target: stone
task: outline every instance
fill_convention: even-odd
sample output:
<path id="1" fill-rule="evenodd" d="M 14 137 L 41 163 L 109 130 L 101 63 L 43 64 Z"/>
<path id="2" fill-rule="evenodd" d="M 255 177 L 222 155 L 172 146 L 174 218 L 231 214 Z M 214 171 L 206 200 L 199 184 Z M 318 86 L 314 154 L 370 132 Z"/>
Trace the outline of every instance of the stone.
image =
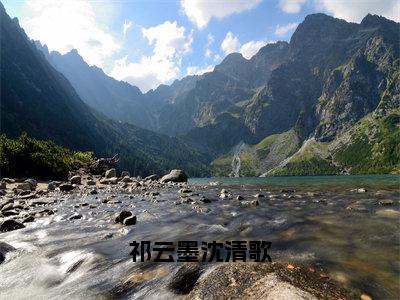
<path id="1" fill-rule="evenodd" d="M 130 173 L 127 171 L 122 171 L 121 174 L 122 179 L 124 177 L 130 177 Z"/>
<path id="2" fill-rule="evenodd" d="M 59 190 L 65 192 L 70 191 L 74 189 L 74 186 L 72 184 L 66 183 L 62 183 L 64 184 L 60 184 L 59 188 L 61 189 Z"/>
<path id="3" fill-rule="evenodd" d="M 193 192 L 189 189 L 185 188 L 181 188 L 179 191 L 179 193 L 190 193 Z"/>
<path id="4" fill-rule="evenodd" d="M 0 225 L 0 232 L 6 232 L 15 230 L 20 229 L 25 227 L 23 224 L 11 219 L 3 221 Z"/>
<path id="5" fill-rule="evenodd" d="M 187 182 L 188 178 L 184 171 L 177 169 L 175 169 L 170 171 L 170 173 L 163 176 L 160 181 L 163 183 L 170 182 Z"/>
<path id="6" fill-rule="evenodd" d="M 7 187 L 7 183 L 5 181 L 1 181 L 3 182 L 0 182 L 0 189 L 5 190 Z"/>
<path id="7" fill-rule="evenodd" d="M 188 294 L 192 290 L 196 283 L 202 273 L 202 270 L 200 266 L 196 264 L 188 264 L 182 266 L 175 274 L 172 278 L 168 285 L 169 289 L 176 294 Z"/>
<path id="8" fill-rule="evenodd" d="M 255 194 L 254 197 L 257 198 L 261 198 L 266 197 L 262 194 Z"/>
<path id="9" fill-rule="evenodd" d="M 244 198 L 242 196 L 238 195 L 236 198 L 236 200 L 243 200 Z"/>
<path id="10" fill-rule="evenodd" d="M 126 176 L 122 178 L 121 181 L 125 183 L 133 182 L 132 181 L 132 179 L 128 176 Z"/>
<path id="11" fill-rule="evenodd" d="M 206 203 L 211 203 L 211 200 L 205 197 L 202 197 L 200 200 L 201 202 Z"/>
<path id="12" fill-rule="evenodd" d="M 155 174 L 148 176 L 144 178 L 144 181 L 157 181 L 159 178 L 159 176 Z"/>
<path id="13" fill-rule="evenodd" d="M 90 179 L 91 180 L 87 180 L 86 184 L 90 186 L 96 185 L 96 182 L 95 181 Z"/>
<path id="14" fill-rule="evenodd" d="M 3 208 L 2 213 L 4 217 L 10 216 L 14 216 L 19 214 L 20 213 L 16 210 L 6 210 L 6 212 Z"/>
<path id="15" fill-rule="evenodd" d="M 29 215 L 21 222 L 26 223 L 31 222 L 35 221 L 35 220 L 34 216 L 30 215 Z"/>
<path id="16" fill-rule="evenodd" d="M 89 192 L 91 195 L 98 194 L 98 191 L 95 189 L 94 189 Z"/>
<path id="17" fill-rule="evenodd" d="M 81 176 L 77 175 L 73 176 L 70 178 L 70 183 L 72 184 L 76 184 L 80 185 L 81 183 Z"/>
<path id="18" fill-rule="evenodd" d="M 136 223 L 136 218 L 137 220 L 136 216 L 132 215 L 133 216 L 126 217 L 123 221 L 123 225 L 127 226 L 131 225 L 135 225 Z"/>
<path id="19" fill-rule="evenodd" d="M 105 177 L 108 178 L 116 177 L 117 176 L 116 173 L 116 169 L 114 168 L 112 168 L 108 170 L 105 172 Z"/>
<path id="20" fill-rule="evenodd" d="M 368 191 L 364 188 L 358 188 L 357 191 L 359 193 L 364 193 Z"/>
<path id="21" fill-rule="evenodd" d="M 56 188 L 56 183 L 54 182 L 49 182 L 47 188 L 49 191 L 54 191 Z"/>
<path id="22" fill-rule="evenodd" d="M 109 183 L 114 185 L 118 183 L 118 178 L 116 177 L 112 177 L 108 179 L 108 181 Z"/>
<path id="23" fill-rule="evenodd" d="M 78 213 L 77 213 L 73 214 L 73 215 L 69 217 L 69 220 L 81 219 L 82 217 L 82 215 Z"/>
<path id="24" fill-rule="evenodd" d="M 384 199 L 386 200 L 381 200 L 379 201 L 379 205 L 385 206 L 389 206 L 394 204 L 394 201 L 389 199 Z"/>
<path id="25" fill-rule="evenodd" d="M 15 187 L 19 190 L 26 191 L 31 191 L 32 189 L 32 188 L 31 184 L 27 182 L 22 182 L 24 183 L 20 183 Z"/>
<path id="26" fill-rule="evenodd" d="M 15 180 L 13 179 L 7 178 L 3 178 L 2 181 L 3 181 L 10 184 L 15 183 Z"/>
<path id="27" fill-rule="evenodd" d="M 16 249 L 12 246 L 4 242 L 0 242 L 0 265 L 3 261 L 4 263 L 6 253 L 10 252 L 15 250 Z"/>
<path id="28" fill-rule="evenodd" d="M 34 179 L 28 179 L 24 181 L 28 183 L 29 183 L 31 187 L 31 190 L 35 190 L 37 186 L 37 181 Z"/>
<path id="29" fill-rule="evenodd" d="M 121 211 L 115 219 L 115 223 L 122 223 L 123 225 L 123 221 L 127 218 L 133 215 L 132 214 L 132 213 L 128 211 Z"/>

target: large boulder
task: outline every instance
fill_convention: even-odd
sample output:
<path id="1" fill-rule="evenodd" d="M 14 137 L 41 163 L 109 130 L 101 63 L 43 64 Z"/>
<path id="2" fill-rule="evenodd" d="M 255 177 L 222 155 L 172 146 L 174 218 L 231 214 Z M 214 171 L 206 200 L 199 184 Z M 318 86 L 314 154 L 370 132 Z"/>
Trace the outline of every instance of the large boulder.
<path id="1" fill-rule="evenodd" d="M 163 176 L 160 181 L 163 183 L 168 182 L 187 182 L 188 178 L 184 171 L 177 169 L 175 169 L 170 171 L 170 173 Z"/>
<path id="2" fill-rule="evenodd" d="M 25 182 L 30 184 L 31 188 L 31 190 L 35 190 L 37 186 L 37 181 L 34 179 L 29 179 L 25 180 Z"/>
<path id="3" fill-rule="evenodd" d="M 4 232 L 11 231 L 22 228 L 26 227 L 24 225 L 14 220 L 10 219 L 6 220 L 4 220 L 0 225 L 0 232 Z"/>
<path id="4" fill-rule="evenodd" d="M 116 177 L 116 170 L 117 169 L 113 168 L 108 170 L 105 172 L 105 177 L 108 178 Z"/>
<path id="5" fill-rule="evenodd" d="M 23 183 L 19 183 L 16 187 L 18 190 L 27 191 L 31 191 L 32 189 L 32 187 L 30 183 L 26 182 L 21 182 Z"/>
<path id="6" fill-rule="evenodd" d="M 66 183 L 61 184 L 59 187 L 61 192 L 62 191 L 70 191 L 74 189 L 74 186 L 72 184 Z"/>
<path id="7" fill-rule="evenodd" d="M 122 170 L 121 175 L 122 178 L 127 176 L 130 177 L 130 173 L 127 171 L 123 171 Z"/>
<path id="8" fill-rule="evenodd" d="M 122 211 L 117 215 L 115 219 L 115 223 L 122 223 L 123 225 L 124 220 L 127 218 L 132 216 L 132 213 L 128 211 L 124 211 L 126 210 Z M 136 222 L 136 217 L 135 220 Z"/>
<path id="9" fill-rule="evenodd" d="M 70 178 L 71 185 L 72 184 L 76 184 L 80 185 L 81 183 L 81 176 L 77 175 L 73 176 Z"/>

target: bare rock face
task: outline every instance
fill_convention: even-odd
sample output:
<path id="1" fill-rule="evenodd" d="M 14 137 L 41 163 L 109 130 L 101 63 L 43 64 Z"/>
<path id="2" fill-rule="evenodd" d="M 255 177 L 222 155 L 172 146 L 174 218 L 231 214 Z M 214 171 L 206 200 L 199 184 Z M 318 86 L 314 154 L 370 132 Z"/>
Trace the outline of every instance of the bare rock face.
<path id="1" fill-rule="evenodd" d="M 168 174 L 163 176 L 160 181 L 163 183 L 170 182 L 187 182 L 188 178 L 184 171 L 183 170 L 175 169 L 174 169 Z"/>

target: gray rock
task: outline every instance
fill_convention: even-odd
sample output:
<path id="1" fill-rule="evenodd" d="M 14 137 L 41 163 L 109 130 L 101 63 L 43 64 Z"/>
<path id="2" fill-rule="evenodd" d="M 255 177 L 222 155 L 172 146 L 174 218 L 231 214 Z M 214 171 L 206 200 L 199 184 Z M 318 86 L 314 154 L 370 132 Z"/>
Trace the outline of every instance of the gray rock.
<path id="1" fill-rule="evenodd" d="M 380 205 L 385 206 L 389 206 L 394 204 L 394 201 L 389 199 L 384 199 L 386 200 L 380 200 L 379 203 Z"/>
<path id="2" fill-rule="evenodd" d="M 108 170 L 105 172 L 105 177 L 108 178 L 116 177 L 117 176 L 116 171 L 116 170 L 117 169 L 113 168 Z"/>
<path id="3" fill-rule="evenodd" d="M 15 250 L 15 248 L 8 244 L 4 242 L 0 242 L 0 265 L 5 259 L 6 252 L 7 253 Z"/>
<path id="4" fill-rule="evenodd" d="M 121 173 L 121 177 L 126 177 L 126 176 L 130 177 L 130 173 L 127 171 L 122 171 Z"/>
<path id="5" fill-rule="evenodd" d="M 133 215 L 132 214 L 132 213 L 128 211 L 121 211 L 115 219 L 115 223 L 122 223 L 123 225 L 123 221 L 127 218 Z"/>
<path id="6" fill-rule="evenodd" d="M 132 179 L 128 176 L 124 176 L 121 180 L 122 182 L 127 183 L 132 182 Z"/>
<path id="7" fill-rule="evenodd" d="M 159 179 L 158 175 L 154 174 L 149 176 L 148 176 L 144 178 L 144 181 L 155 181 Z"/>
<path id="8" fill-rule="evenodd" d="M 196 264 L 188 264 L 182 266 L 172 278 L 171 282 L 167 285 L 169 289 L 176 294 L 188 294 L 192 290 L 196 283 L 202 273 L 202 270 L 200 266 Z"/>
<path id="9" fill-rule="evenodd" d="M 5 181 L 1 181 L 3 182 L 0 182 L 0 189 L 5 190 L 7 187 L 7 185 Z"/>
<path id="10" fill-rule="evenodd" d="M 112 177 L 108 179 L 108 181 L 109 183 L 114 185 L 118 183 L 118 178 L 116 177 Z"/>
<path id="11" fill-rule="evenodd" d="M 90 193 L 91 195 L 98 194 L 98 191 L 95 189 L 91 190 Z"/>
<path id="12" fill-rule="evenodd" d="M 20 229 L 25 227 L 23 224 L 11 219 L 7 220 L 4 220 L 0 225 L 0 232 L 6 232 L 15 230 Z"/>
<path id="13" fill-rule="evenodd" d="M 26 191 L 31 191 L 32 189 L 32 188 L 31 184 L 27 182 L 22 182 L 24 183 L 20 183 L 15 187 L 19 190 Z"/>
<path id="14" fill-rule="evenodd" d="M 185 188 L 181 188 L 179 191 L 179 193 L 190 193 L 193 192 L 189 189 Z"/>
<path id="15" fill-rule="evenodd" d="M 123 221 L 123 225 L 127 226 L 131 225 L 135 225 L 136 223 L 136 218 L 137 220 L 136 216 L 132 215 L 133 216 L 126 217 Z"/>
<path id="16" fill-rule="evenodd" d="M 28 179 L 24 181 L 28 183 L 31 185 L 31 190 L 35 190 L 37 186 L 37 181 L 34 179 Z"/>
<path id="17" fill-rule="evenodd" d="M 266 197 L 262 194 L 255 194 L 254 197 L 257 198 L 261 198 Z"/>
<path id="18" fill-rule="evenodd" d="M 184 171 L 176 169 L 174 169 L 168 174 L 163 176 L 160 181 L 163 183 L 170 182 L 187 182 L 188 178 Z"/>
<path id="19" fill-rule="evenodd" d="M 96 185 L 96 182 L 93 180 L 87 180 L 86 184 L 87 182 L 87 185 L 91 186 Z"/>
<path id="20" fill-rule="evenodd" d="M 19 212 L 16 210 L 5 210 L 7 211 L 2 210 L 2 213 L 4 217 L 11 216 L 19 215 Z"/>
<path id="21" fill-rule="evenodd" d="M 74 188 L 72 184 L 66 183 L 62 183 L 64 184 L 60 184 L 59 189 L 60 187 L 60 191 L 64 191 L 64 192 L 73 190 Z"/>
<path id="22" fill-rule="evenodd" d="M 48 185 L 47 189 L 51 191 L 54 191 L 56 188 L 56 183 L 54 182 L 49 182 Z"/>
<path id="23" fill-rule="evenodd" d="M 32 222 L 35 220 L 34 216 L 30 215 L 29 215 L 21 222 L 25 223 Z"/>
<path id="24" fill-rule="evenodd" d="M 82 215 L 78 213 L 77 213 L 73 214 L 73 215 L 69 217 L 69 220 L 80 219 L 82 218 Z"/>
<path id="25" fill-rule="evenodd" d="M 238 195 L 236 198 L 236 200 L 243 200 L 244 198 L 242 196 Z"/>
<path id="26" fill-rule="evenodd" d="M 77 175 L 73 176 L 70 178 L 70 183 L 72 184 L 76 184 L 80 185 L 81 183 L 81 176 Z"/>

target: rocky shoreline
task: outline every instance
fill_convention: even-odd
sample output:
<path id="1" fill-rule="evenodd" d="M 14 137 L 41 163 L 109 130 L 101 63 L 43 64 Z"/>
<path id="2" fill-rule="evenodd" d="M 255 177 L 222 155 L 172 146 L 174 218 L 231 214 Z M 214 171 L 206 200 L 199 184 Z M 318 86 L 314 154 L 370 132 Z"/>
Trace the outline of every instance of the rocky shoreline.
<path id="1" fill-rule="evenodd" d="M 155 204 L 163 200 L 162 196 L 165 192 L 176 194 L 174 205 L 188 205 L 199 214 L 207 214 L 210 210 L 207 205 L 211 202 L 231 200 L 237 202 L 239 207 L 256 209 L 268 195 L 259 193 L 251 195 L 252 199 L 232 193 L 225 189 L 220 189 L 219 194 L 214 199 L 201 194 L 201 188 L 188 186 L 186 173 L 181 170 L 174 170 L 160 178 L 156 174 L 145 178 L 133 177 L 127 172 L 122 172 L 118 177 L 115 169 L 110 168 L 101 175 L 94 175 L 80 169 L 69 177 L 68 181 L 57 181 L 43 182 L 32 179 L 23 180 L 3 178 L 1 182 L 0 219 L 0 234 L 24 228 L 32 222 L 58 213 L 58 206 L 73 199 L 71 213 L 65 218 L 71 222 L 82 219 L 83 215 L 78 210 L 82 208 L 90 210 L 102 205 L 113 206 L 117 212 L 109 215 L 109 223 L 114 226 L 133 227 L 144 218 L 126 209 L 117 210 L 121 202 L 117 195 L 123 195 L 126 202 L 146 201 Z M 164 278 L 166 286 L 173 296 L 191 299 L 304 299 L 360 299 L 367 300 L 372 298 L 366 294 L 345 289 L 331 278 L 325 270 L 319 267 L 296 264 L 282 261 L 271 263 L 185 264 L 176 271 L 162 272 L 164 267 L 146 272 L 129 274 L 107 293 L 108 297 L 125 297 L 153 280 Z M 5 261 L 7 254 L 16 249 L 10 245 L 3 242 L 0 246 L 0 263 Z M 298 197 L 293 190 L 281 190 L 281 194 L 289 199 Z M 381 206 L 393 206 L 393 200 L 380 201 Z M 84 200 L 89 195 L 94 197 L 96 203 L 89 203 Z M 305 196 L 317 199 L 318 193 L 308 192 Z M 367 193 L 366 189 L 354 189 L 354 193 Z M 350 209 L 359 209 L 354 204 Z M 211 187 L 219 183 L 210 183 Z"/>

